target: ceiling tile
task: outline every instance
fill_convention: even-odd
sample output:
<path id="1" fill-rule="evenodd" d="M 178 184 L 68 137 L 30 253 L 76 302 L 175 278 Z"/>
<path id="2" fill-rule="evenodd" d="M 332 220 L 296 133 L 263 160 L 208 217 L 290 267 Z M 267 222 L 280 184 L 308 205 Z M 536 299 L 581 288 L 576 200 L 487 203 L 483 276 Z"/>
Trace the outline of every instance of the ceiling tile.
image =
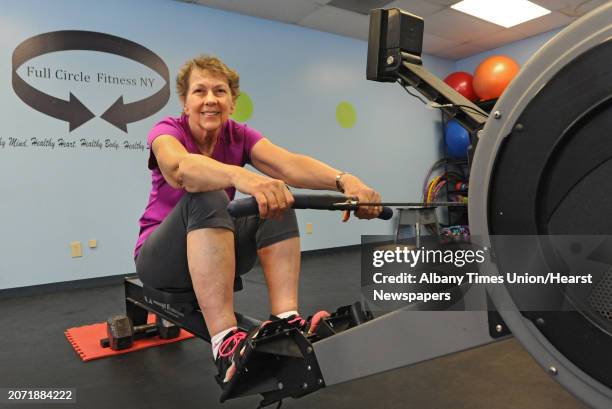
<path id="1" fill-rule="evenodd" d="M 573 0 L 569 1 L 571 4 L 558 10 L 560 12 L 567 16 L 576 18 L 580 17 L 590 11 L 608 2 L 610 0 L 598 0 L 584 1 L 577 3 Z"/>
<path id="2" fill-rule="evenodd" d="M 327 5 L 354 12 L 365 15 L 369 15 L 370 10 L 378 8 L 387 8 L 387 4 L 393 0 L 361 0 L 357 1 L 353 0 L 331 0 Z"/>
<path id="3" fill-rule="evenodd" d="M 501 46 L 507 44 L 523 39 L 527 36 L 519 30 L 514 28 L 506 29 L 487 36 L 476 39 L 469 43 L 481 47 L 487 50 L 493 49 Z"/>
<path id="4" fill-rule="evenodd" d="M 330 6 L 323 6 L 313 12 L 298 22 L 299 25 L 316 29 L 360 39 L 367 41 L 369 28 L 369 16 L 364 15 Z"/>
<path id="5" fill-rule="evenodd" d="M 560 11 L 570 17 L 579 17 L 610 0 L 530 0 L 535 3 L 550 10 L 555 10 Z"/>
<path id="6" fill-rule="evenodd" d="M 426 0 L 428 3 L 440 5 L 445 6 L 449 6 L 459 2 L 460 0 Z"/>
<path id="7" fill-rule="evenodd" d="M 468 57 L 472 55 L 487 51 L 487 49 L 483 47 L 478 46 L 471 43 L 467 43 L 451 47 L 447 49 L 436 52 L 436 55 L 442 57 L 455 60 Z"/>
<path id="8" fill-rule="evenodd" d="M 322 5 L 314 2 L 299 0 L 259 0 L 255 1 L 233 0 L 196 0 L 199 4 L 247 15 L 290 23 L 295 23 L 322 6 Z"/>
<path id="9" fill-rule="evenodd" d="M 524 37 L 528 37 L 570 24 L 574 19 L 555 11 L 551 12 L 551 13 L 533 20 L 514 26 L 512 29 L 523 33 Z"/>
<path id="10" fill-rule="evenodd" d="M 332 0 L 301 0 L 301 1 L 310 3 L 320 5 L 325 5 L 331 1 Z M 250 0 L 253 1 L 255 0 Z"/>
<path id="11" fill-rule="evenodd" d="M 446 39 L 432 35 L 424 32 L 423 45 L 423 53 L 433 55 L 438 51 L 451 48 L 453 46 L 457 46 L 461 43 L 455 41 Z"/>
<path id="12" fill-rule="evenodd" d="M 439 37 L 454 40 L 460 39 L 462 42 L 466 42 L 491 35 L 504 29 L 503 27 L 485 21 L 455 10 L 449 8 L 443 10 L 428 17 L 425 21 L 425 28 L 426 32 L 434 34 Z"/>
<path id="13" fill-rule="evenodd" d="M 431 3 L 421 0 L 396 0 L 384 7 L 387 8 L 391 8 L 396 7 L 421 17 L 423 18 L 441 10 L 444 6 Z"/>
<path id="14" fill-rule="evenodd" d="M 549 10 L 558 10 L 565 7 L 569 4 L 570 4 L 570 0 L 529 0 L 536 4 L 541 6 Z"/>

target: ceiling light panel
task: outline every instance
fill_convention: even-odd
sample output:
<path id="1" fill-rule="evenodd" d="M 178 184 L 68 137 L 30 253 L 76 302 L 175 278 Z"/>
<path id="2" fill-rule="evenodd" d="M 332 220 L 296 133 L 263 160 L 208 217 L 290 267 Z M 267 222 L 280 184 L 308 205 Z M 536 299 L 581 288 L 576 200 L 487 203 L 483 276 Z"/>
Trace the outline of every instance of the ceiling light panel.
<path id="1" fill-rule="evenodd" d="M 551 11 L 527 0 L 464 0 L 451 6 L 451 8 L 507 28 L 514 26 L 527 21 L 532 20 L 550 13 Z"/>

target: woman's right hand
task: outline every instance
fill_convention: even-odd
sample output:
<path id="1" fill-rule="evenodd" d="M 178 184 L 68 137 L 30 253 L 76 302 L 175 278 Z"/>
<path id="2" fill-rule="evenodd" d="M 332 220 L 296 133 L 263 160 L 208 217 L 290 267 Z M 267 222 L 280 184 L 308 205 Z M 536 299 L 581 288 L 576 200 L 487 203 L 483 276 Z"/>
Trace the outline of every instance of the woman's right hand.
<path id="1" fill-rule="evenodd" d="M 294 200 L 293 196 L 283 181 L 258 174 L 239 167 L 233 178 L 233 184 L 236 189 L 241 192 L 252 196 L 257 200 L 260 217 L 276 219 L 280 218 L 285 211 L 293 206 Z"/>

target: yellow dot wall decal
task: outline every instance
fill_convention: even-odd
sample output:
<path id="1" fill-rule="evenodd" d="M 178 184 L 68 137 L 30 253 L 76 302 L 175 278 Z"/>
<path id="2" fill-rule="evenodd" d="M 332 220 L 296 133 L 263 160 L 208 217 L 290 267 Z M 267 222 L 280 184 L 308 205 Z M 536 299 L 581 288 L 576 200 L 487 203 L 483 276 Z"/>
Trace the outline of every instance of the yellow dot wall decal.
<path id="1" fill-rule="evenodd" d="M 239 96 L 236 101 L 236 104 L 234 112 L 231 116 L 232 119 L 238 122 L 244 122 L 250 119 L 252 115 L 253 111 L 253 103 L 251 99 L 248 94 L 243 91 L 241 91 Z"/>
<path id="2" fill-rule="evenodd" d="M 344 101 L 338 104 L 336 108 L 336 119 L 340 126 L 344 128 L 352 128 L 355 124 L 357 119 L 357 115 L 353 105 L 348 102 Z"/>

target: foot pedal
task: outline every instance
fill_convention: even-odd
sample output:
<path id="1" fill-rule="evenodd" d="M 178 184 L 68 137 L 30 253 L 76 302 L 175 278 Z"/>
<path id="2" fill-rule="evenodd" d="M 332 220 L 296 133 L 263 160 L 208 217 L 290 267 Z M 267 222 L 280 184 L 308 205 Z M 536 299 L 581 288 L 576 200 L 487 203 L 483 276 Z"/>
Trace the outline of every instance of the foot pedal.
<path id="1" fill-rule="evenodd" d="M 284 319 L 267 323 L 264 327 L 260 328 L 256 336 L 247 341 L 245 353 L 237 366 L 237 371 L 229 382 L 222 386 L 221 402 L 237 397 L 260 393 L 264 398 L 260 405 L 266 406 L 287 397 L 297 398 L 315 391 L 325 386 L 312 345 L 303 333 Z"/>
<path id="2" fill-rule="evenodd" d="M 320 340 L 339 333 L 354 327 L 370 320 L 373 318 L 372 312 L 368 310 L 364 310 L 360 302 L 356 302 L 350 305 L 339 307 L 336 312 L 332 313 L 329 317 L 322 319 L 313 335 L 310 339 L 313 342 Z"/>

